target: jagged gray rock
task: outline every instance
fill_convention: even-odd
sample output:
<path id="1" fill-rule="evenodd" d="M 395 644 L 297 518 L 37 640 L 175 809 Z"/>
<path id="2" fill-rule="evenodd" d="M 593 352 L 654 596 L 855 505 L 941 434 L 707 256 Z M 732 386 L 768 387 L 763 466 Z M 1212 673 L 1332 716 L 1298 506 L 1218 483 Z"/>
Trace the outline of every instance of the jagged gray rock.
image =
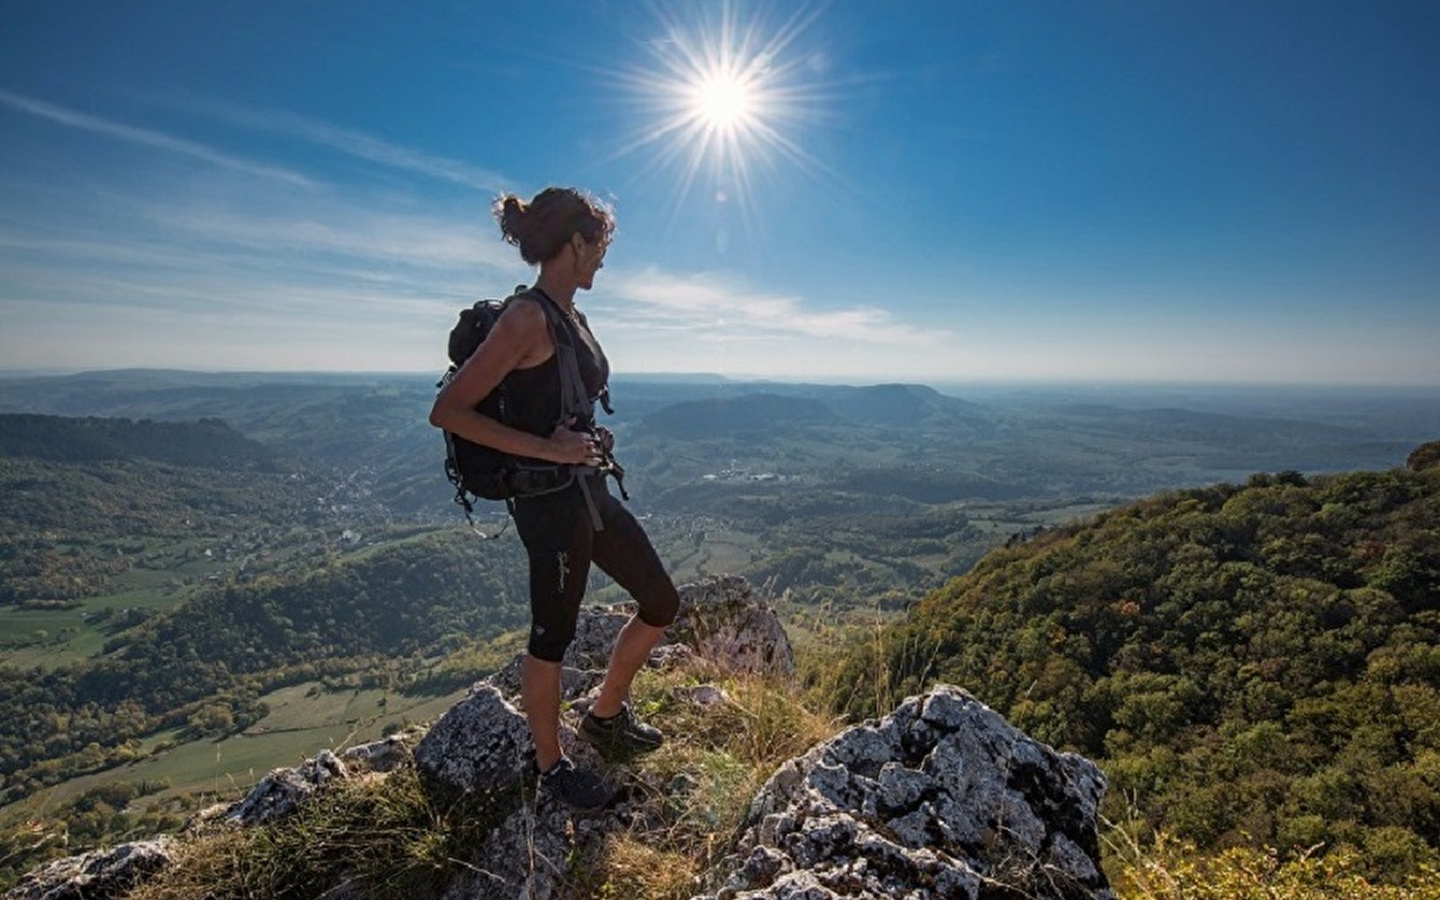
<path id="1" fill-rule="evenodd" d="M 375 773 L 386 773 L 392 771 L 412 757 L 412 746 L 425 735 L 423 730 L 412 729 L 387 736 L 381 740 L 354 746 L 347 749 L 341 754 L 341 759 L 348 768 L 358 768 Z"/>
<path id="2" fill-rule="evenodd" d="M 531 743 L 526 719 L 493 686 L 481 685 L 469 697 L 449 709 L 416 746 L 414 756 L 418 771 L 433 781 L 463 792 L 505 790 L 516 785 L 529 764 Z"/>
<path id="3" fill-rule="evenodd" d="M 123 844 L 107 850 L 99 850 L 47 863 L 28 874 L 5 895 L 5 900 L 104 900 L 121 894 L 143 880 L 173 864 L 173 842 L 170 838 L 163 837 L 152 840 Z"/>
<path id="4" fill-rule="evenodd" d="M 605 811 L 585 814 L 577 813 L 544 792 L 537 792 L 531 801 L 521 804 L 498 826 L 491 830 L 461 874 L 443 896 L 441 900 L 558 900 L 562 895 L 573 860 L 585 856 L 584 848 L 598 847 L 606 835 L 621 832 L 629 812 L 626 803 Z"/>
<path id="5" fill-rule="evenodd" d="M 313 758 L 305 761 L 300 767 L 276 769 L 267 774 L 246 797 L 232 805 L 225 813 L 226 818 L 239 824 L 249 826 L 260 824 L 290 813 L 296 806 L 309 798 L 320 786 L 333 779 L 344 779 L 349 777 L 348 769 L 331 750 L 323 750 Z"/>
<path id="6" fill-rule="evenodd" d="M 434 725 L 416 747 L 414 754 L 417 769 L 431 782 L 452 791 L 491 795 L 514 805 L 504 820 L 489 832 L 442 900 L 485 900 L 514 897 L 518 900 L 553 900 L 578 849 L 590 846 L 620 828 L 628 808 L 623 802 L 605 811 L 579 814 L 537 787 L 531 761 L 531 742 L 525 718 L 493 685 L 482 684 L 465 700 L 454 706 Z M 603 764 L 588 745 L 576 740 L 573 728 L 562 725 L 561 738 L 566 751 L 581 765 L 602 771 Z M 515 789 L 525 787 L 524 801 Z"/>
<path id="7" fill-rule="evenodd" d="M 929 900 L 979 900 L 988 884 L 1001 884 L 1037 900 L 1110 900 L 1112 895 L 1099 866 L 1096 815 L 1107 781 L 1095 765 L 1079 756 L 1058 753 L 1023 734 L 959 687 L 940 686 L 923 696 L 909 698 L 881 722 L 852 728 L 781 767 L 756 796 L 735 852 L 719 867 L 719 890 L 696 900 L 775 900 L 847 898 Z"/>

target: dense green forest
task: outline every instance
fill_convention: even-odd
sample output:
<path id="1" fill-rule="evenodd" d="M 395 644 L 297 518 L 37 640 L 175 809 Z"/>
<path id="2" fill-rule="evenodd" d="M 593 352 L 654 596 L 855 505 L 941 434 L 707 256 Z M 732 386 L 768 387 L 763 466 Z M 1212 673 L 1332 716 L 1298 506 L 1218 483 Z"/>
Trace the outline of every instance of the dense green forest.
<path id="1" fill-rule="evenodd" d="M 1380 871 L 1403 871 L 1440 850 L 1440 472 L 1433 446 L 1411 455 L 1411 468 L 1307 478 L 1295 472 L 1253 476 L 1248 483 L 1168 492 L 1101 515 L 1092 522 L 1048 530 L 988 554 L 972 571 L 922 599 L 905 621 L 872 642 L 839 679 L 851 711 L 873 714 L 876 701 L 940 680 L 964 685 L 1032 735 L 1098 760 L 1111 779 L 1107 813 L 1117 820 L 1136 815 L 1148 825 L 1210 847 L 1255 843 L 1294 849 L 1356 845 Z"/>
<path id="2" fill-rule="evenodd" d="M 138 459 L 61 463 L 23 458 L 0 458 L 0 490 L 6 498 L 6 514 L 0 517 L 0 603 L 31 607 L 75 605 L 80 599 L 109 593 L 128 576 L 165 572 L 173 580 L 201 574 L 206 560 L 222 565 L 226 560 L 268 562 L 311 542 L 305 536 L 333 519 L 301 473 L 236 472 Z"/>

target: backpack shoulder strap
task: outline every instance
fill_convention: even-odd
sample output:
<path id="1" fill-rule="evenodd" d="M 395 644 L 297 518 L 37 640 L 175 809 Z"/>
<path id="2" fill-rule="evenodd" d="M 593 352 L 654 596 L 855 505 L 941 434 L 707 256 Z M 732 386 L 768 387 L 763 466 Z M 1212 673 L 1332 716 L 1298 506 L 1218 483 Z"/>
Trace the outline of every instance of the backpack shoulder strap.
<path id="1" fill-rule="evenodd" d="M 538 288 L 531 288 L 529 294 L 538 300 L 545 313 L 560 369 L 562 419 L 575 416 L 585 422 L 593 421 L 593 407 L 589 399 L 580 372 L 574 344 L 574 337 L 557 304 Z"/>
<path id="2" fill-rule="evenodd" d="M 607 415 L 614 415 L 615 411 L 611 404 L 608 383 L 602 385 L 596 398 Z M 588 332 L 590 331 L 588 320 L 583 312 L 577 308 L 575 311 L 575 316 L 580 325 Z M 591 407 L 593 414 L 593 403 Z"/>

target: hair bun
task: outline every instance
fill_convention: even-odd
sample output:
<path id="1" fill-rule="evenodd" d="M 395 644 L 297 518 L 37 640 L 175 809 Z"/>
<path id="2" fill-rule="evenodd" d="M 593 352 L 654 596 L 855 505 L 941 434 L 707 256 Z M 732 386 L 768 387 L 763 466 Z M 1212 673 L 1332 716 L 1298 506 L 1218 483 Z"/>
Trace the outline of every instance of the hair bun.
<path id="1" fill-rule="evenodd" d="M 520 247 L 529 230 L 529 209 L 527 204 L 516 195 L 511 194 L 501 197 L 496 201 L 493 212 L 500 225 L 503 238 L 509 243 Z"/>

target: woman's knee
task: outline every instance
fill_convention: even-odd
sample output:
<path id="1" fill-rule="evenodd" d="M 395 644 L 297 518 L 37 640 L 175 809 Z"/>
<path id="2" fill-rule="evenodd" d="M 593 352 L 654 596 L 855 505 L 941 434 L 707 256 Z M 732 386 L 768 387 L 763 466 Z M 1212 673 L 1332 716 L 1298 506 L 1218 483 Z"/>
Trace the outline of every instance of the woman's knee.
<path id="1" fill-rule="evenodd" d="M 538 622 L 532 625 L 527 646 L 528 652 L 537 659 L 554 663 L 562 662 L 567 648 L 574 638 L 576 630 L 573 621 L 568 629 L 555 625 L 546 625 Z"/>
<path id="2" fill-rule="evenodd" d="M 671 580 L 666 576 L 656 580 L 640 595 L 634 596 L 637 602 L 639 618 L 647 624 L 659 628 L 665 628 L 673 623 L 678 614 L 679 604 L 678 591 Z"/>

